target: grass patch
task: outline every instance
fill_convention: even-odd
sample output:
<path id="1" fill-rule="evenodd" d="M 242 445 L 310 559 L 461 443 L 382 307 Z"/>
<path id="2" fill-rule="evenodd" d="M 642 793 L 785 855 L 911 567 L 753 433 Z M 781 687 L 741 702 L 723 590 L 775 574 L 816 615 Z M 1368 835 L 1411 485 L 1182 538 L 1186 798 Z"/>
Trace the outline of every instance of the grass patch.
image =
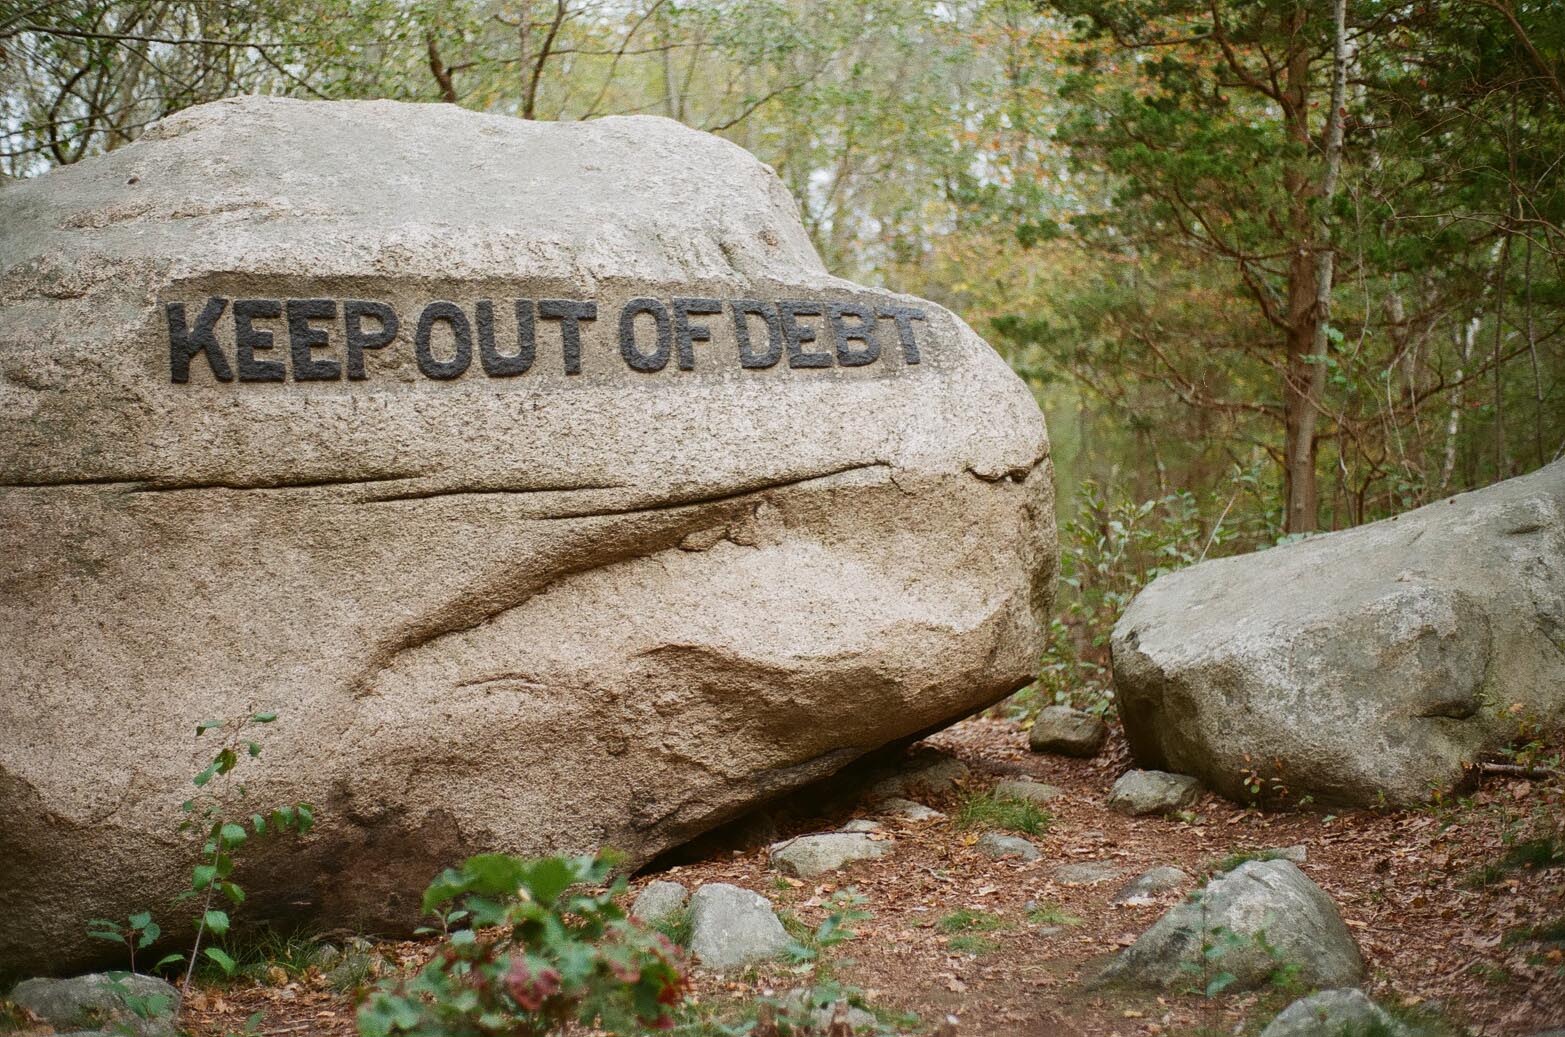
<path id="1" fill-rule="evenodd" d="M 678 947 L 689 947 L 692 930 L 691 912 L 686 906 L 675 910 L 656 922 L 650 924 L 648 928 L 661 933 Z"/>
<path id="2" fill-rule="evenodd" d="M 944 916 L 936 922 L 936 927 L 939 932 L 949 934 L 992 931 L 1003 926 L 1005 921 L 999 916 L 988 912 L 960 909 Z"/>
<path id="3" fill-rule="evenodd" d="M 1037 804 L 1031 801 L 988 793 L 976 793 L 963 799 L 957 811 L 956 822 L 961 829 L 979 827 L 1005 830 L 1034 836 L 1042 834 L 1051 824 L 1051 816 Z"/>
<path id="4" fill-rule="evenodd" d="M 949 950 L 978 956 L 986 955 L 998 949 L 998 944 L 984 936 L 974 933 L 965 933 L 950 938 L 946 945 Z"/>
<path id="5" fill-rule="evenodd" d="M 1512 946 L 1525 942 L 1548 943 L 1565 943 L 1565 915 L 1533 926 L 1525 926 L 1513 930 L 1504 937 L 1504 946 Z"/>
<path id="6" fill-rule="evenodd" d="M 1565 848 L 1558 839 L 1551 836 L 1543 836 L 1518 842 L 1509 847 L 1501 861 L 1501 867 L 1512 870 L 1551 868 L 1565 864 Z"/>
<path id="7" fill-rule="evenodd" d="M 300 978 L 313 967 L 323 967 L 322 949 L 318 936 L 305 930 L 282 932 L 264 927 L 238 934 L 233 932 L 221 946 L 237 964 L 232 977 L 203 955 L 197 962 L 196 974 L 202 981 L 222 985 L 234 979 L 245 979 L 263 985 L 275 985 L 281 976 L 283 982 Z"/>
<path id="8" fill-rule="evenodd" d="M 1080 924 L 1081 920 L 1077 917 L 1065 912 L 1056 905 L 1043 904 L 1030 909 L 1027 915 L 1027 919 L 1031 924 L 1043 926 L 1074 926 Z"/>
<path id="9" fill-rule="evenodd" d="M 1210 866 L 1209 871 L 1214 875 L 1221 875 L 1231 871 L 1250 861 L 1268 861 L 1284 859 L 1284 855 L 1280 851 L 1269 849 L 1253 849 L 1233 852 Z"/>

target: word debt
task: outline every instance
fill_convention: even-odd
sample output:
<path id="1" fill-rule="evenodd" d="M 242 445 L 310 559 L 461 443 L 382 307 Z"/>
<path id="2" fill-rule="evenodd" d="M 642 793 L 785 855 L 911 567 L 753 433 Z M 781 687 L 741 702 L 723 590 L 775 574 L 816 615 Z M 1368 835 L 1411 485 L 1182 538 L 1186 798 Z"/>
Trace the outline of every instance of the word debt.
<path id="1" fill-rule="evenodd" d="M 633 298 L 618 315 L 618 354 L 630 371 L 695 370 L 699 344 L 707 344 L 714 357 L 702 366 L 736 361 L 742 369 L 767 369 L 785 362 L 789 369 L 868 366 L 881 358 L 883 345 L 900 351 L 905 365 L 922 361 L 913 322 L 927 319 L 921 309 L 830 301 L 765 301 L 703 298 Z M 369 378 L 370 356 L 395 344 L 404 322 L 392 305 L 377 301 L 321 299 L 234 299 L 212 296 L 195 313 L 182 302 L 166 303 L 171 382 L 188 383 L 193 365 L 203 361 L 218 382 L 260 382 L 362 380 Z M 450 301 L 431 301 L 418 314 L 412 340 L 418 371 L 431 380 L 452 380 L 468 372 L 476 358 L 483 373 L 492 379 L 523 375 L 533 368 L 540 349 L 540 322 L 552 324 L 567 376 L 583 373 L 583 326 L 598 319 L 596 302 L 560 299 L 515 300 L 504 336 L 496 333 L 496 304 L 483 299 L 466 308 Z M 726 315 L 731 324 L 734 351 L 720 350 L 713 344 L 714 323 Z"/>

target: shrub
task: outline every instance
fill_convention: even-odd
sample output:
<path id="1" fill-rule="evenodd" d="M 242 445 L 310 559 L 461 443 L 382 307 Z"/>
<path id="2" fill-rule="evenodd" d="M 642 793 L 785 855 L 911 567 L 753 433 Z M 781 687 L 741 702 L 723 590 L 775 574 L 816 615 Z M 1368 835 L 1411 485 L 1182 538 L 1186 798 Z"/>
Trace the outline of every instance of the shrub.
<path id="1" fill-rule="evenodd" d="M 484 1035 L 540 1036 L 573 1021 L 615 1033 L 637 1033 L 674 1026 L 669 1008 L 679 1002 L 686 983 L 681 953 L 665 936 L 633 925 L 614 901 L 626 889 L 623 878 L 604 886 L 615 861 L 609 856 L 525 860 L 502 854 L 483 854 L 441 874 L 425 892 L 422 907 L 437 917 L 448 938 L 415 977 L 384 983 L 358 1010 L 359 1029 L 367 1037 L 410 1034 L 422 1037 L 480 1037 Z"/>

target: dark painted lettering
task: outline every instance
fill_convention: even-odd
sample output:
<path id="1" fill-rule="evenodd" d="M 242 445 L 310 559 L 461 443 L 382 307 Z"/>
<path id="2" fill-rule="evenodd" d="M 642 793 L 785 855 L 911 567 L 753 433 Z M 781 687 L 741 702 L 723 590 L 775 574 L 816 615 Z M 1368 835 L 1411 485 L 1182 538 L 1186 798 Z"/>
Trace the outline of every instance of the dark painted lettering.
<path id="1" fill-rule="evenodd" d="M 335 380 L 341 378 L 341 364 L 335 359 L 315 359 L 311 351 L 328 345 L 329 337 L 326 331 L 312 326 L 309 321 L 335 319 L 337 311 L 336 301 L 327 299 L 296 300 L 292 298 L 285 303 L 293 377 L 295 381 Z"/>
<path id="2" fill-rule="evenodd" d="M 864 366 L 872 363 L 880 357 L 880 347 L 876 337 L 876 314 L 872 308 L 855 304 L 827 303 L 826 308 L 827 323 L 831 331 L 838 362 L 841 366 L 850 367 Z M 849 348 L 849 341 L 856 341 L 862 344 L 862 348 Z M 844 317 L 853 317 L 856 323 L 849 324 Z"/>
<path id="3" fill-rule="evenodd" d="M 491 377 L 508 377 L 523 374 L 529 370 L 535 360 L 535 335 L 534 306 L 532 300 L 516 300 L 515 314 L 518 331 L 516 353 L 507 355 L 499 353 L 495 343 L 493 305 L 486 299 L 476 304 L 476 320 L 480 358 L 485 373 Z"/>
<path id="4" fill-rule="evenodd" d="M 214 296 L 207 300 L 192 329 L 187 327 L 185 308 L 183 303 L 168 303 L 165 308 L 169 332 L 171 382 L 178 384 L 188 383 L 190 362 L 197 353 L 204 354 L 215 378 L 223 383 L 233 381 L 233 374 L 215 336 L 215 326 L 228 304 L 228 299 Z"/>
<path id="5" fill-rule="evenodd" d="M 648 298 L 636 298 L 627 303 L 621 313 L 619 325 L 619 339 L 621 356 L 633 370 L 649 373 L 660 371 L 667 365 L 671 352 L 671 323 L 668 311 L 659 300 Z M 655 351 L 649 355 L 640 352 L 636 338 L 636 316 L 647 314 L 653 317 L 655 324 Z"/>
<path id="6" fill-rule="evenodd" d="M 399 320 L 394 310 L 388 305 L 380 302 L 352 300 L 343 302 L 344 325 L 347 361 L 347 377 L 351 380 L 364 380 L 367 376 L 364 361 L 364 350 L 384 348 L 394 340 L 399 330 Z M 379 330 L 367 333 L 363 327 L 364 317 L 371 317 L 379 322 Z"/>
<path id="7" fill-rule="evenodd" d="M 694 341 L 707 342 L 711 341 L 711 330 L 706 324 L 691 324 L 690 315 L 713 315 L 722 313 L 722 304 L 718 299 L 699 298 L 676 298 L 672 300 L 674 335 L 678 358 L 678 369 L 687 371 L 694 370 Z"/>
<path id="8" fill-rule="evenodd" d="M 276 300 L 237 299 L 233 304 L 233 315 L 235 330 L 236 363 L 239 382 L 280 382 L 286 380 L 286 369 L 283 362 L 273 359 L 259 359 L 254 355 L 257 350 L 271 350 L 274 346 L 274 336 L 269 330 L 254 328 L 252 321 L 256 319 L 276 319 L 282 316 L 282 304 Z"/>
<path id="9" fill-rule="evenodd" d="M 803 345 L 816 341 L 816 328 L 798 323 L 798 318 L 802 316 L 820 316 L 824 310 L 821 303 L 793 300 L 784 300 L 776 303 L 784 339 L 787 345 L 789 366 L 793 368 L 824 368 L 833 366 L 833 359 L 830 353 L 806 351 Z"/>
<path id="10" fill-rule="evenodd" d="M 735 300 L 730 303 L 735 335 L 741 367 L 749 369 L 763 369 L 772 367 L 780 360 L 783 349 L 783 336 L 776 310 L 771 304 L 753 300 Z M 767 329 L 767 349 L 763 354 L 753 351 L 748 320 L 751 315 L 762 317 Z"/>
<path id="11" fill-rule="evenodd" d="M 582 370 L 581 359 L 582 353 L 579 322 L 596 320 L 597 308 L 595 302 L 542 299 L 537 304 L 538 316 L 542 319 L 560 319 L 565 374 L 578 376 Z"/>
<path id="12" fill-rule="evenodd" d="M 445 301 L 436 301 L 427 305 L 421 313 L 415 336 L 415 352 L 420 371 L 427 377 L 437 380 L 456 379 L 468 369 L 472 356 L 472 333 L 467 317 L 458 305 Z M 448 360 L 437 359 L 434 355 L 431 342 L 433 328 L 436 321 L 443 321 L 449 326 L 454 340 L 455 354 Z"/>
<path id="13" fill-rule="evenodd" d="M 920 364 L 921 359 L 919 349 L 914 336 L 911 321 L 927 319 L 924 311 L 916 308 L 898 307 L 881 307 L 878 311 L 879 316 L 894 319 L 905 363 L 912 365 Z"/>

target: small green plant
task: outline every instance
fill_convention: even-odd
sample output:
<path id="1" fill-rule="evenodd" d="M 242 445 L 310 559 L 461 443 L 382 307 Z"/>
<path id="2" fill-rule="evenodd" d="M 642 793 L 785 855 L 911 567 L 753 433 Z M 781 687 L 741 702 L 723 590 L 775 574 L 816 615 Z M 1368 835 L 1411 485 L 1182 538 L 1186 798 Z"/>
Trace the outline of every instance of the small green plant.
<path id="1" fill-rule="evenodd" d="M 1058 926 L 1072 926 L 1079 925 L 1081 921 L 1078 917 L 1068 914 L 1057 906 L 1046 904 L 1041 904 L 1030 909 L 1027 915 L 1028 921 L 1035 925 Z"/>
<path id="2" fill-rule="evenodd" d="M 1000 916 L 987 912 L 968 909 L 959 909 L 944 916 L 937 921 L 935 927 L 939 932 L 950 934 L 991 931 L 1003 927 L 1005 923 Z"/>
<path id="3" fill-rule="evenodd" d="M 447 939 L 415 977 L 383 983 L 358 1009 L 358 1025 L 364 1037 L 410 1034 L 422 1037 L 538 1037 L 573 1021 L 613 1033 L 627 1034 L 674 1027 L 670 1008 L 679 1003 L 686 983 L 681 953 L 666 936 L 634 925 L 615 901 L 627 888 L 623 877 L 608 881 L 616 860 L 612 855 L 525 860 L 502 854 L 483 854 L 468 859 L 460 868 L 445 870 L 425 891 L 422 907 L 438 919 Z"/>
<path id="4" fill-rule="evenodd" d="M 822 922 L 812 929 L 790 916 L 785 921 L 796 938 L 783 952 L 784 957 L 795 963 L 813 962 L 819 959 L 821 952 L 856 937 L 856 933 L 850 926 L 873 918 L 873 913 L 865 909 L 867 899 L 851 886 L 835 893 L 829 901 L 830 912 Z"/>
<path id="5" fill-rule="evenodd" d="M 1565 845 L 1558 839 L 1551 835 L 1517 841 L 1508 848 L 1500 863 L 1503 868 L 1514 870 L 1533 869 L 1538 870 L 1555 867 L 1565 864 Z"/>
<path id="6" fill-rule="evenodd" d="M 147 911 L 130 914 L 126 926 L 109 919 L 90 919 L 87 924 L 89 937 L 123 945 L 126 949 L 129 961 L 129 973 L 137 973 L 136 952 L 151 947 L 160 937 L 162 930 Z M 169 964 L 182 961 L 182 955 L 172 954 L 165 957 L 153 966 L 153 972 Z"/>
<path id="7" fill-rule="evenodd" d="M 223 949 L 215 945 L 202 946 L 204 936 L 223 937 L 230 931 L 231 923 L 229 912 L 215 901 L 220 895 L 228 906 L 237 908 L 245 899 L 244 889 L 234 881 L 235 853 L 252 838 L 287 832 L 305 836 L 314 825 L 313 807 L 308 802 L 275 808 L 266 814 L 243 807 L 248 789 L 231 777 L 243 759 L 259 759 L 263 746 L 251 733 L 253 728 L 276 722 L 277 713 L 259 712 L 223 720 L 205 720 L 196 725 L 197 738 L 216 731 L 221 737 L 221 744 L 206 766 L 191 779 L 198 793 L 181 805 L 186 816 L 179 830 L 202 837 L 200 856 L 191 873 L 191 887 L 181 896 L 200 899 L 194 941 L 188 956 L 181 997 L 188 993 L 197 963 L 203 957 L 217 966 L 227 978 L 235 975 L 239 964 Z"/>
<path id="8" fill-rule="evenodd" d="M 989 793 L 973 793 L 964 798 L 958 808 L 956 822 L 960 828 L 995 828 L 1031 835 L 1039 835 L 1047 829 L 1052 819 L 1048 813 L 1032 801 Z"/>
<path id="9" fill-rule="evenodd" d="M 680 947 L 688 947 L 692 933 L 692 919 L 689 907 L 681 907 L 669 913 L 657 922 L 651 924 L 651 928 L 667 937 L 671 942 Z"/>

